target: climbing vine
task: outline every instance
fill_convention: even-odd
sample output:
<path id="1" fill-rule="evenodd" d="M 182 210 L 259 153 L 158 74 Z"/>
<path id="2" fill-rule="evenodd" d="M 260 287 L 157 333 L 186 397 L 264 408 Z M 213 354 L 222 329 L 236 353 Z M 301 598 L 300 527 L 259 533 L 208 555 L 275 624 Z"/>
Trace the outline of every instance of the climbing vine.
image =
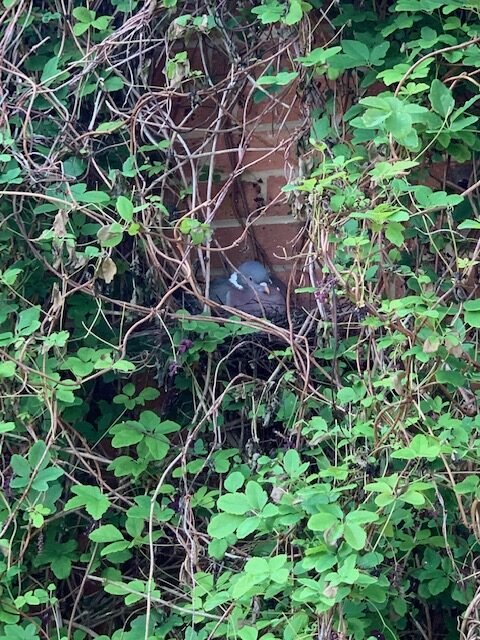
<path id="1" fill-rule="evenodd" d="M 480 621 L 480 590 L 476 563 L 480 539 L 480 420 L 478 416 L 480 302 L 478 298 L 479 229 L 478 196 L 480 26 L 478 2 L 454 0 L 225 2 L 103 0 L 79 5 L 79 1 L 3 0 L 0 27 L 0 385 L 1 389 L 0 586 L 0 640 L 136 640 L 236 638 L 243 640 L 477 638 Z M 286 204 L 300 232 L 284 258 L 290 268 L 288 312 L 284 324 L 246 315 L 225 318 L 207 296 L 214 260 L 220 254 L 228 267 L 230 246 L 222 242 L 217 217 L 233 191 L 232 214 L 259 257 L 268 260 L 255 232 L 277 201 Z M 250 210 L 245 206 L 244 182 L 276 152 L 285 158 L 284 184 Z M 278 133 L 274 147 L 265 151 L 254 139 L 267 121 Z"/>

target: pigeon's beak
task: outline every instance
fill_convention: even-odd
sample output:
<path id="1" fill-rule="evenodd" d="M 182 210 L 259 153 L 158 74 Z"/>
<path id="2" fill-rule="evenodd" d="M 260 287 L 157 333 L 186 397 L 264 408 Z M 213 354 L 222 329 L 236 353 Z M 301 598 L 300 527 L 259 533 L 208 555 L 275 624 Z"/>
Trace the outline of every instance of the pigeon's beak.
<path id="1" fill-rule="evenodd" d="M 270 289 L 267 283 L 266 282 L 262 282 L 261 284 L 260 282 L 260 286 L 262 290 L 262 291 L 268 295 L 270 295 Z"/>

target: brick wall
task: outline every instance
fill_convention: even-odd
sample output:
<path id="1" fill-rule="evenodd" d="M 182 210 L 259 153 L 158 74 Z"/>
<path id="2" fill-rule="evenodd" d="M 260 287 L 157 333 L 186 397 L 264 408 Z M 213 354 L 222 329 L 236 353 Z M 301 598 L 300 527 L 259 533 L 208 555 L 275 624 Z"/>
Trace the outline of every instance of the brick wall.
<path id="1" fill-rule="evenodd" d="M 267 96 L 258 102 L 259 93 L 252 82 L 242 87 L 234 104 L 229 104 L 223 113 L 220 126 L 216 120 L 220 111 L 217 101 L 200 98 L 192 108 L 192 96 L 178 96 L 171 99 L 171 120 L 182 141 L 177 140 L 173 146 L 176 154 L 186 160 L 185 173 L 191 177 L 193 169 L 197 180 L 192 182 L 194 192 L 189 205 L 180 206 L 180 215 L 188 214 L 188 207 L 194 207 L 198 219 L 211 220 L 213 236 L 209 253 L 213 277 L 223 274 L 229 260 L 234 266 L 247 259 L 258 259 L 267 264 L 285 282 L 289 280 L 294 256 L 300 254 L 303 246 L 302 221 L 293 217 L 287 196 L 281 189 L 298 174 L 297 140 L 309 128 L 294 84 L 289 85 L 271 99 Z M 206 65 L 219 87 L 224 79 L 227 83 L 232 70 L 228 60 L 212 49 L 201 52 L 197 44 L 188 48 L 191 68 L 204 69 Z M 163 71 L 165 61 L 159 61 L 152 83 L 160 87 L 166 83 Z M 212 155 L 215 179 L 208 192 L 207 176 Z M 251 78 L 257 77 L 268 65 L 267 61 L 252 71 Z M 295 286 L 305 285 L 301 272 L 296 278 Z"/>
<path id="2" fill-rule="evenodd" d="M 244 69 L 240 70 L 214 47 L 202 47 L 198 40 L 187 47 L 191 68 L 202 72 L 206 79 L 218 89 L 187 93 L 195 85 L 184 84 L 172 92 L 165 109 L 169 119 L 162 133 L 175 141 L 173 147 L 178 158 L 184 161 L 184 179 L 191 180 L 193 194 L 179 204 L 179 216 L 194 214 L 199 220 L 208 220 L 213 230 L 211 245 L 202 253 L 210 262 L 212 277 L 224 274 L 229 262 L 234 265 L 248 259 L 258 259 L 268 265 L 286 284 L 293 272 L 293 287 L 311 285 L 307 275 L 300 269 L 292 269 L 296 256 L 307 257 L 307 246 L 302 221 L 296 218 L 282 187 L 297 176 L 299 164 L 297 145 L 302 136 L 308 137 L 309 127 L 307 112 L 294 81 L 281 91 L 261 100 L 254 81 L 262 74 L 276 72 L 292 67 L 288 58 L 276 55 L 282 39 L 272 40 L 271 45 L 249 68 L 250 82 L 233 89 L 234 100 L 220 106 L 227 85 L 245 78 Z M 338 124 L 340 127 L 342 114 L 350 105 L 355 91 L 340 79 L 338 83 Z M 431 177 L 425 176 L 426 184 L 439 188 L 446 178 L 444 167 L 431 167 Z M 166 82 L 164 74 L 165 60 L 159 60 L 151 83 L 164 91 Z M 330 38 L 319 29 L 312 47 L 322 45 Z M 324 86 L 318 85 L 315 100 L 321 103 Z M 383 85 L 376 84 L 368 90 L 374 94 L 383 89 Z M 186 45 L 178 40 L 171 55 Z M 210 185 L 206 180 L 212 169 L 214 178 Z"/>

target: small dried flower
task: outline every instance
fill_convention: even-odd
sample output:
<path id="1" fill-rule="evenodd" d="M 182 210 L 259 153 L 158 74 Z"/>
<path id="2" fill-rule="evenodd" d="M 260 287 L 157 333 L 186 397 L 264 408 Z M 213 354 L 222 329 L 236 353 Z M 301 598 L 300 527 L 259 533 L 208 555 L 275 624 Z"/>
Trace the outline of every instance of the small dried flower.
<path id="1" fill-rule="evenodd" d="M 180 354 L 184 354 L 193 345 L 193 341 L 189 339 L 182 339 L 178 347 L 178 353 Z"/>
<path id="2" fill-rule="evenodd" d="M 168 369 L 168 376 L 172 378 L 173 377 L 177 374 L 180 368 L 180 365 L 176 362 L 171 362 Z"/>

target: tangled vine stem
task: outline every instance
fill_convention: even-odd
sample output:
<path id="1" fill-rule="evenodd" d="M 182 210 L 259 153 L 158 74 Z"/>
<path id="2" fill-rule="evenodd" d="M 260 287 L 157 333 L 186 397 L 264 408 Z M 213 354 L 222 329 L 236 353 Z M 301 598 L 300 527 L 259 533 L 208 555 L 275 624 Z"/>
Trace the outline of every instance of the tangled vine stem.
<path id="1" fill-rule="evenodd" d="M 478 16 L 473 6 L 433 2 L 262 2 L 138 1 L 4 0 L 0 26 L 0 247 L 0 371 L 2 419 L 0 530 L 0 637 L 122 640 L 240 638 L 244 640 L 309 638 L 455 638 L 438 612 L 440 606 L 456 621 L 462 640 L 478 637 L 478 446 L 478 236 Z M 209 296 L 210 280 L 246 257 L 258 259 L 284 278 L 288 294 L 287 317 L 275 322 L 236 311 L 232 319 Z"/>

